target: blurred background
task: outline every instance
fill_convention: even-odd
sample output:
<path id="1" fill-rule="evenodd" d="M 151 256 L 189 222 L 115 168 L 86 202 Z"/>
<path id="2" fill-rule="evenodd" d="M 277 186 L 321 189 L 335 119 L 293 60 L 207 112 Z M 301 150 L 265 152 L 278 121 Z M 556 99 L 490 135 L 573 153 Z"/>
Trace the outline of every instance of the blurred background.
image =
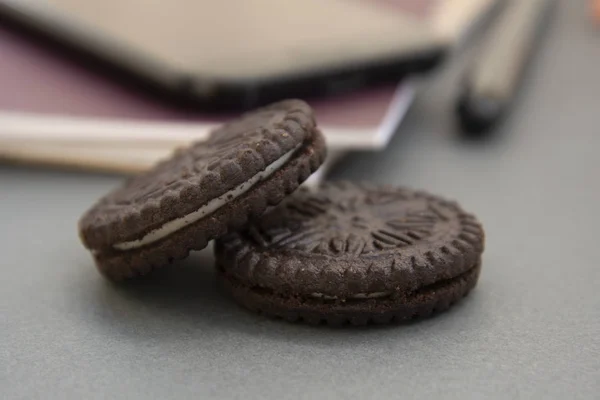
<path id="1" fill-rule="evenodd" d="M 455 57 L 463 57 L 465 47 L 480 47 L 468 74 L 456 83 L 456 99 L 446 106 L 469 137 L 491 129 L 513 99 L 523 70 L 535 48 L 553 1 L 455 0 L 265 0 L 210 1 L 176 0 L 169 2 L 130 0 L 82 1 L 68 0 L 0 0 L 0 84 L 4 89 L 0 97 L 0 158 L 5 161 L 56 167 L 129 174 L 143 171 L 177 147 L 193 140 L 203 140 L 216 125 L 240 113 L 284 98 L 301 98 L 311 103 L 331 147 L 331 157 L 319 176 L 349 151 L 381 151 L 397 131 L 420 86 Z"/>
<path id="2" fill-rule="evenodd" d="M 454 98 L 445 106 L 453 118 L 452 129 L 458 128 L 457 137 L 486 138 L 506 116 L 521 89 L 522 77 L 544 40 L 544 32 L 552 17 L 555 0 L 288 0 L 248 0 L 214 1 L 176 0 L 169 2 L 133 0 L 80 1 L 74 0 L 0 0 L 0 138 L 0 161 L 125 175 L 144 171 L 175 148 L 195 140 L 203 140 L 215 126 L 250 109 L 287 98 L 301 98 L 311 103 L 329 142 L 332 156 L 315 181 L 349 151 L 380 151 L 386 148 L 423 86 L 455 59 L 464 59 L 465 68 L 453 84 Z M 588 0 L 580 26 L 592 28 L 598 24 L 598 0 Z"/>

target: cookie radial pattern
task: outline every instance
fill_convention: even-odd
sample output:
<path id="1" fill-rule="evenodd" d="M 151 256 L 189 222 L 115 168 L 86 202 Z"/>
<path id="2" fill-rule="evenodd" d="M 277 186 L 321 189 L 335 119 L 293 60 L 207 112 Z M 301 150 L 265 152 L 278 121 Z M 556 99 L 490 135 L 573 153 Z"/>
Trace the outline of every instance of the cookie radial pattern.
<path id="1" fill-rule="evenodd" d="M 481 255 L 484 249 L 484 232 L 479 222 L 457 204 L 427 193 L 388 186 L 379 186 L 363 183 L 340 182 L 325 184 L 317 191 L 298 191 L 272 211 L 242 232 L 233 233 L 219 240 L 215 249 L 222 277 L 238 301 L 267 313 L 286 317 L 297 313 L 314 315 L 329 322 L 330 316 L 350 320 L 356 313 L 369 318 L 384 315 L 390 319 L 413 317 L 417 297 L 426 295 L 433 313 L 437 301 L 456 301 L 473 287 L 479 275 Z"/>

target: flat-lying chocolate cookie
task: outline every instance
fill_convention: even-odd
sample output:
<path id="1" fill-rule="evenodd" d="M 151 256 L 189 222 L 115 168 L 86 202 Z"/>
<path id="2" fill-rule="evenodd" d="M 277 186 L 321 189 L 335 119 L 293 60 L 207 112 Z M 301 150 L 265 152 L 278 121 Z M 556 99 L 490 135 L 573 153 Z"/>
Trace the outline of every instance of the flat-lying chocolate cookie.
<path id="1" fill-rule="evenodd" d="M 287 100 L 250 112 L 216 130 L 209 140 L 180 150 L 148 172 L 133 178 L 101 199 L 82 216 L 79 224 L 80 236 L 85 246 L 92 251 L 101 272 L 111 279 L 117 280 L 142 274 L 177 259 L 185 258 L 190 251 L 202 249 L 211 240 L 243 226 L 249 218 L 260 216 L 268 206 L 276 205 L 287 195 L 291 193 L 321 165 L 326 154 L 324 138 L 316 127 L 311 107 L 299 100 Z"/>
<path id="2" fill-rule="evenodd" d="M 258 312 L 291 320 L 301 319 L 310 323 L 351 324 L 381 323 L 427 316 L 437 311 L 445 310 L 468 293 L 477 283 L 484 244 L 484 231 L 474 216 L 463 211 L 457 204 L 427 193 L 392 187 L 342 182 L 325 184 L 313 192 L 301 189 L 242 232 L 232 233 L 216 241 L 215 251 L 220 275 L 227 288 L 241 305 Z"/>

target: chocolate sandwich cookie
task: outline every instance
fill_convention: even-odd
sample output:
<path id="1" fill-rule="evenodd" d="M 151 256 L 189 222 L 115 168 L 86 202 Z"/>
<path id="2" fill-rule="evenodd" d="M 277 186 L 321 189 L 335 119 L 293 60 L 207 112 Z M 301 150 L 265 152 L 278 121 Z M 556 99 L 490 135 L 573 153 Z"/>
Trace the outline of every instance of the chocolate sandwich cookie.
<path id="1" fill-rule="evenodd" d="M 111 279 L 117 280 L 145 273 L 155 268 L 187 256 L 190 251 L 202 249 L 211 240 L 243 226 L 249 218 L 260 216 L 268 206 L 275 205 L 292 192 L 322 164 L 326 154 L 324 138 L 317 129 L 311 108 L 304 102 L 297 100 L 287 100 L 247 113 L 215 130 L 208 141 L 195 144 L 177 151 L 171 158 L 157 164 L 153 169 L 129 180 L 122 186 L 102 198 L 83 215 L 79 223 L 80 236 L 83 243 L 93 253 L 99 270 Z"/>
<path id="2" fill-rule="evenodd" d="M 427 193 L 401 188 L 341 182 L 324 184 L 316 191 L 299 190 L 244 231 L 231 233 L 216 242 L 215 251 L 220 275 L 225 286 L 240 304 L 254 311 L 295 321 L 299 319 L 314 324 L 325 322 L 334 325 L 349 324 L 385 323 L 427 316 L 435 312 L 445 310 L 464 296 L 476 285 L 481 267 L 481 255 L 484 249 L 484 232 L 478 220 L 455 203 Z"/>

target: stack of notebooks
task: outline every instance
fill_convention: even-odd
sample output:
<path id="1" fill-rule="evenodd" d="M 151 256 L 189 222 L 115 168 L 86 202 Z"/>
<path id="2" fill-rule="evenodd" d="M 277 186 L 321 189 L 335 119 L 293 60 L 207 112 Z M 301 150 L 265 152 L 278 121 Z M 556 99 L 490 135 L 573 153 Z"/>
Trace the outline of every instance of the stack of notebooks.
<path id="1" fill-rule="evenodd" d="M 0 158 L 6 161 L 73 168 L 86 171 L 106 171 L 125 174 L 140 172 L 167 156 L 176 148 L 207 137 L 211 129 L 235 115 L 213 115 L 176 109 L 119 84 L 15 33 L 0 26 L 0 103 Z M 328 162 L 312 180 L 319 180 L 331 165 L 348 152 L 356 149 L 378 151 L 385 148 L 393 134 L 397 131 L 416 93 L 416 83 L 406 80 L 395 85 L 366 89 L 339 97 L 311 100 L 318 122 L 326 136 L 331 151 Z M 492 7 L 495 0 L 369 0 L 403 13 L 410 13 L 425 20 L 454 47 L 459 45 L 473 27 Z"/>

